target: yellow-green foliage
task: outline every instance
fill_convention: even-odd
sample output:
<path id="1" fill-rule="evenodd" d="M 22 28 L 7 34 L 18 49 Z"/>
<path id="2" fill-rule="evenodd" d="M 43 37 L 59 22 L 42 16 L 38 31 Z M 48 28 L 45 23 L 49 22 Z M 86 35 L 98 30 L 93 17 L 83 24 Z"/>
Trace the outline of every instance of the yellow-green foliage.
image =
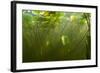
<path id="1" fill-rule="evenodd" d="M 23 62 L 31 62 L 48 61 L 52 61 L 69 60 L 78 60 L 89 59 L 91 58 L 90 53 L 90 40 L 90 15 L 89 13 L 69 12 L 62 12 L 48 11 L 30 10 L 23 10 L 22 12 L 22 16 L 23 24 L 22 22 L 23 36 L 23 41 L 22 39 L 23 47 Z"/>

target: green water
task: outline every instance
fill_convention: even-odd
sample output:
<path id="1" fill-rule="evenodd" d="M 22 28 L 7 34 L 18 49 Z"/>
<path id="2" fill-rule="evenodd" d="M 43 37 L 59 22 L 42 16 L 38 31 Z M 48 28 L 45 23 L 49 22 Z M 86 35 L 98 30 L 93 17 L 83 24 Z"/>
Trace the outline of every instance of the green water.
<path id="1" fill-rule="evenodd" d="M 22 49 L 23 58 L 23 62 L 35 62 L 52 61 L 56 61 L 73 60 L 81 60 L 90 59 L 91 57 L 91 52 L 90 45 L 91 47 L 90 41 L 91 43 L 90 37 L 91 39 L 90 32 L 90 19 L 91 15 L 90 13 L 68 12 L 63 12 L 47 11 L 43 11 L 27 10 L 23 10 L 22 13 L 22 36 L 23 34 L 22 38 L 23 50 Z"/>

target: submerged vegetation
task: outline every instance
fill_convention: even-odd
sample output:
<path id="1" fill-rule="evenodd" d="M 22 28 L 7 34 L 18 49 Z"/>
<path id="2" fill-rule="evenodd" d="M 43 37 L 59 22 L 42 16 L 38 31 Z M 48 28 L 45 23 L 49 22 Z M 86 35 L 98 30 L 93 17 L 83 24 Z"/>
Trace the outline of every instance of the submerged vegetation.
<path id="1" fill-rule="evenodd" d="M 22 28 L 23 34 L 22 38 L 23 44 L 23 62 L 34 62 L 49 61 L 53 61 L 70 60 L 79 60 L 90 59 L 91 57 L 91 50 L 90 48 L 91 44 L 90 44 L 91 42 L 90 37 L 91 39 L 90 32 L 90 13 L 74 12 L 65 12 L 47 11 L 29 10 L 23 10 L 22 13 Z"/>

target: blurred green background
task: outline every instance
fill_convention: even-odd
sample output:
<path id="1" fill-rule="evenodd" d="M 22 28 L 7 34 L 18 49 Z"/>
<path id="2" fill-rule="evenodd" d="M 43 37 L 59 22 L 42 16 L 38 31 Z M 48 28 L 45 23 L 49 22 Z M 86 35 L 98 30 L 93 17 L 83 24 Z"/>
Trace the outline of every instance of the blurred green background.
<path id="1" fill-rule="evenodd" d="M 90 59 L 91 57 L 91 43 L 90 26 L 90 17 L 91 17 L 90 13 L 76 12 L 63 12 L 51 11 L 27 10 L 23 10 L 22 13 L 22 39 L 23 49 L 22 54 L 23 58 L 22 58 L 24 63 L 29 62 L 33 62 L 56 61 L 73 60 L 83 60 Z"/>

